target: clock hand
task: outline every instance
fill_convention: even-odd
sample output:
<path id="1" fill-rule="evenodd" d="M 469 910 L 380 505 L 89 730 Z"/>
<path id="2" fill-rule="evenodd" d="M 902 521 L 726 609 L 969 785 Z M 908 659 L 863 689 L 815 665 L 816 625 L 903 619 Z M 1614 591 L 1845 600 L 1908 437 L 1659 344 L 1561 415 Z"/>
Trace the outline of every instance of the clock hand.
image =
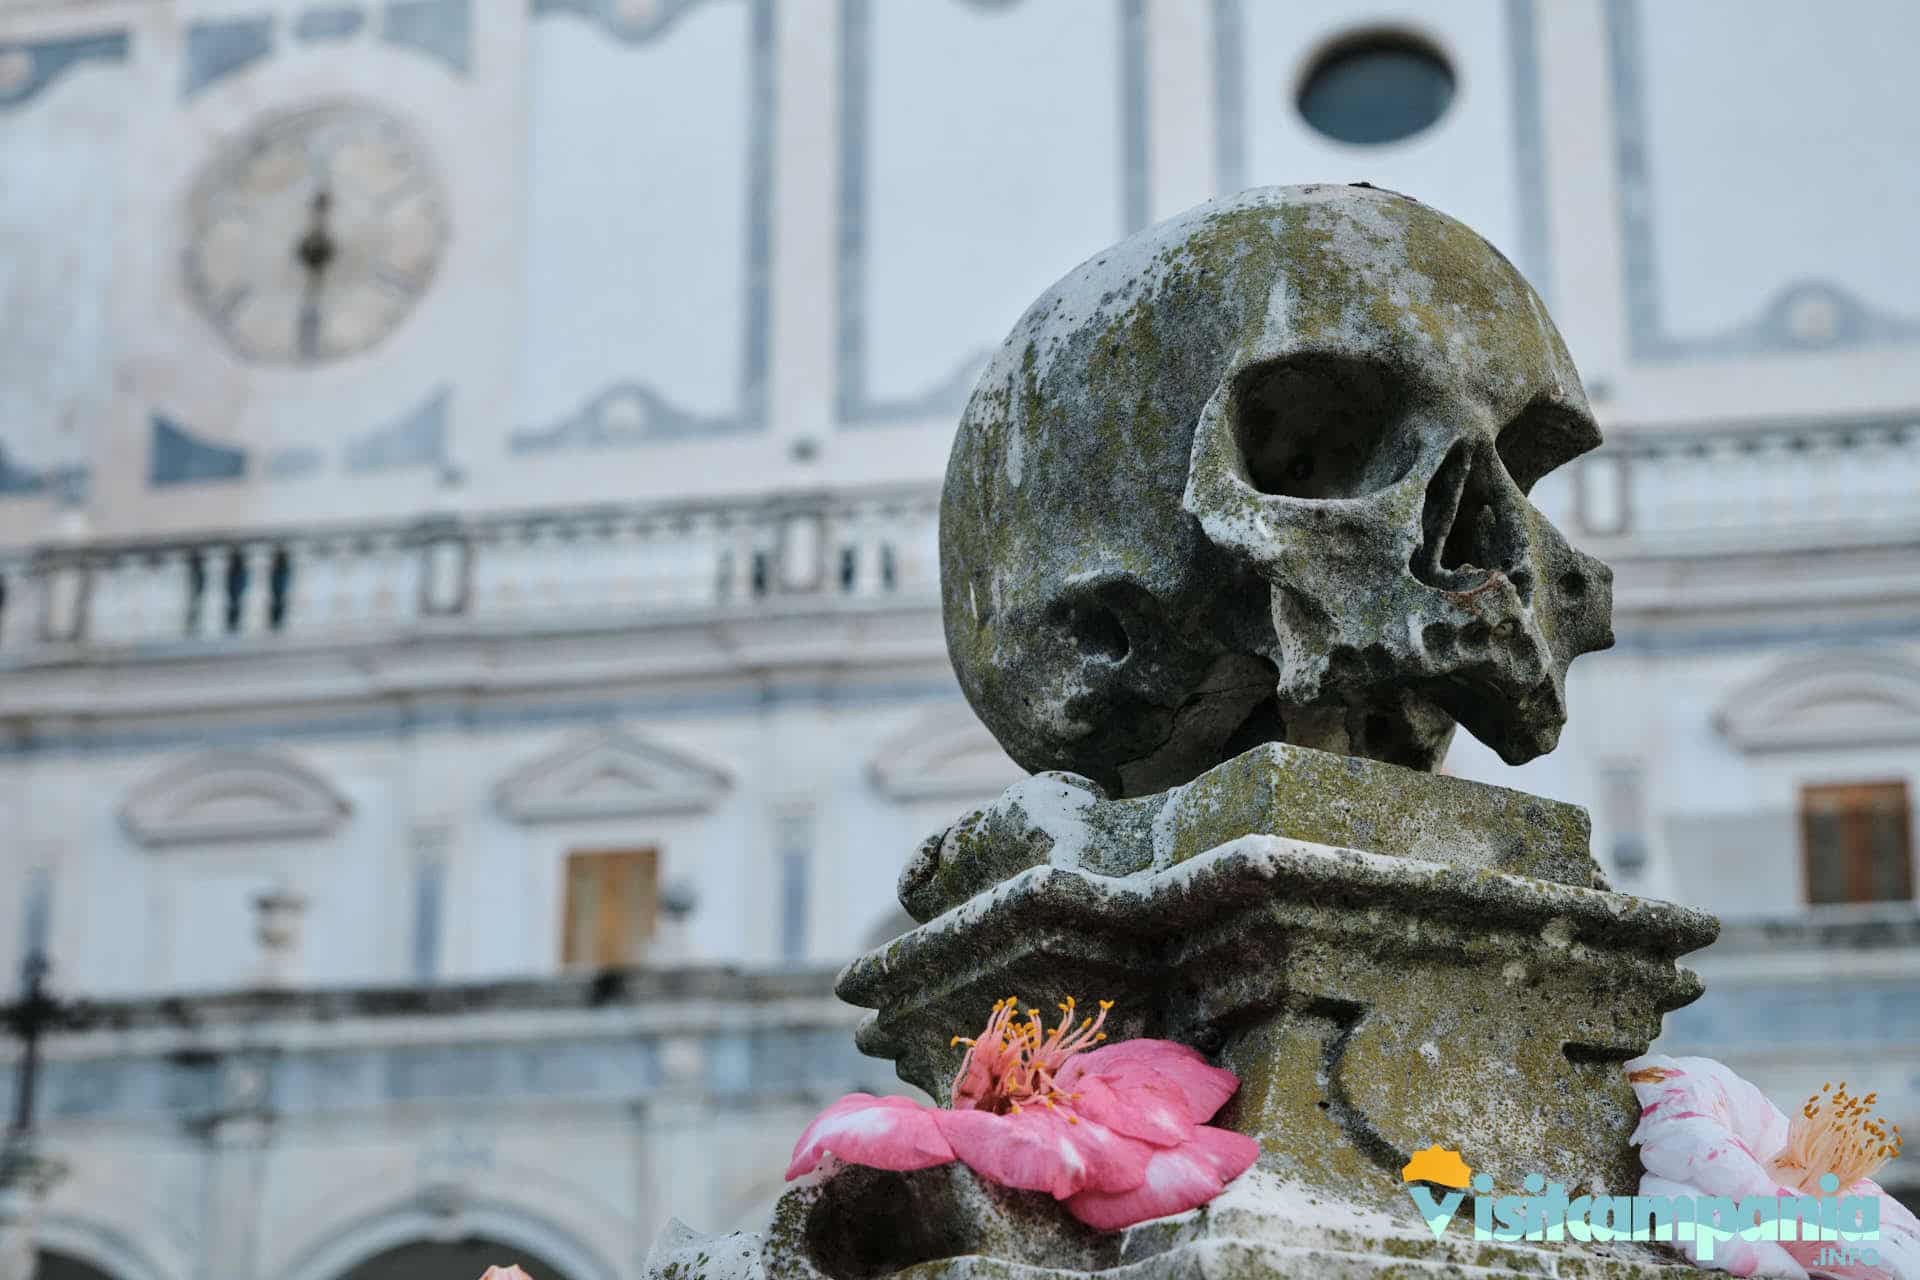
<path id="1" fill-rule="evenodd" d="M 306 279 L 298 320 L 298 350 L 303 358 L 313 359 L 318 355 L 321 316 L 319 299 L 325 271 L 337 254 L 337 245 L 328 228 L 327 219 L 331 203 L 329 193 L 323 189 L 314 195 L 311 204 L 311 217 L 308 228 L 295 247 L 295 256 L 306 270 Z"/>
<path id="2" fill-rule="evenodd" d="M 316 287 L 309 285 L 303 296 L 298 316 L 297 349 L 302 359 L 315 359 L 319 353 L 319 337 L 321 316 Z"/>

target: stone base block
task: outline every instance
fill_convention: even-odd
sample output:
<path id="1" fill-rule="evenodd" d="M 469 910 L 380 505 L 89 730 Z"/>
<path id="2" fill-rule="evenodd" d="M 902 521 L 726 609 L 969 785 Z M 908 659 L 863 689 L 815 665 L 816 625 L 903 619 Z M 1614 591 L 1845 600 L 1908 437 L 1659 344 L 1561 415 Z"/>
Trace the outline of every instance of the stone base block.
<path id="1" fill-rule="evenodd" d="M 649 1264 L 649 1276 L 677 1280 L 866 1280 L 895 1275 L 921 1280 L 1056 1280 L 1092 1276 L 1116 1280 L 1404 1280 L 1551 1278 L 1570 1280 L 1669 1280 L 1687 1271 L 1677 1259 L 1641 1245 L 1478 1241 L 1472 1238 L 1470 1204 L 1439 1240 L 1421 1222 L 1404 1196 L 1399 1211 L 1364 1208 L 1321 1194 L 1259 1167 L 1242 1176 L 1218 1199 L 1199 1210 L 1120 1232 L 1094 1232 L 1080 1225 L 1044 1195 L 1006 1190 L 982 1182 L 962 1166 L 952 1165 L 903 1175 L 849 1166 L 813 1176 L 781 1199 L 767 1234 L 713 1240 L 688 1236 L 663 1241 Z"/>
<path id="2" fill-rule="evenodd" d="M 894 1060 L 901 1077 L 942 1097 L 963 1053 L 950 1039 L 977 1030 L 994 1001 L 1011 993 L 1045 1011 L 1066 997 L 1113 999 L 1112 1037 L 1155 1036 L 1195 1045 L 1240 1076 L 1241 1088 L 1216 1122 L 1258 1138 L 1276 1172 L 1356 1203 L 1404 1200 L 1398 1173 L 1413 1152 L 1439 1142 L 1511 1188 L 1532 1172 L 1582 1191 L 1622 1194 L 1637 1184 L 1638 1164 L 1627 1142 L 1639 1110 L 1619 1063 L 1646 1051 L 1664 1012 L 1696 998 L 1701 985 L 1675 958 L 1712 940 L 1718 925 L 1706 914 L 1616 893 L 1490 870 L 1249 834 L 1165 868 L 1115 878 L 1054 864 L 1030 868 L 854 963 L 837 987 L 846 1001 L 875 1010 L 856 1037 L 863 1052 Z"/>

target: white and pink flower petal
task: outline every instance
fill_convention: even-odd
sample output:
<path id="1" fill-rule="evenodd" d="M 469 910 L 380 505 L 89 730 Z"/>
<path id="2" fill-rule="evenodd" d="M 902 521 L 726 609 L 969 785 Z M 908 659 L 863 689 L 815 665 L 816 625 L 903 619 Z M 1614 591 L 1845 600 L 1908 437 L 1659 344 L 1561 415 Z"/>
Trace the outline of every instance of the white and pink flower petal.
<path id="1" fill-rule="evenodd" d="M 1253 1165 L 1259 1154 L 1259 1143 L 1252 1138 L 1233 1131 L 1211 1126 L 1196 1127 L 1194 1137 L 1186 1149 L 1209 1162 L 1224 1183 L 1230 1182 Z"/>
<path id="2" fill-rule="evenodd" d="M 1875 1263 L 1853 1262 L 1843 1265 L 1819 1262 L 1821 1251 L 1832 1247 L 1832 1242 L 1800 1241 L 1784 1243 L 1781 1247 L 1815 1274 L 1835 1280 L 1920 1280 L 1920 1222 L 1910 1210 L 1870 1179 L 1863 1179 L 1842 1189 L 1840 1195 L 1862 1197 L 1871 1196 L 1877 1198 L 1879 1211 L 1878 1238 L 1869 1243 L 1875 1254 Z"/>
<path id="3" fill-rule="evenodd" d="M 1667 1246 L 1679 1252 L 1697 1268 L 1727 1272 L 1736 1276 L 1768 1277 L 1780 1280 L 1807 1280 L 1807 1273 L 1778 1243 L 1763 1241 L 1748 1242 L 1737 1237 L 1716 1243 L 1713 1258 L 1702 1262 L 1697 1256 L 1697 1247 L 1689 1242 L 1673 1242 Z M 1644 1174 L 1636 1192 L 1642 1197 L 1695 1198 L 1702 1194 L 1697 1188 L 1665 1179 L 1653 1174 Z"/>
<path id="4" fill-rule="evenodd" d="M 1003 1186 L 1046 1192 L 1062 1200 L 1088 1187 L 1117 1190 L 1137 1185 L 1144 1178 L 1150 1147 L 1083 1118 L 1073 1123 L 1063 1108 L 1029 1107 L 1017 1113 L 998 1115 L 980 1110 L 942 1111 L 938 1117 L 944 1135 L 958 1158 L 980 1176 Z"/>
<path id="5" fill-rule="evenodd" d="M 1109 1044 L 1076 1057 L 1060 1074 L 1064 1078 L 1077 1066 L 1079 1074 L 1113 1074 L 1122 1064 L 1137 1065 L 1154 1071 L 1175 1085 L 1185 1097 L 1189 1118 L 1196 1124 L 1207 1122 L 1236 1091 L 1239 1081 L 1232 1072 L 1211 1065 L 1202 1054 L 1186 1045 L 1167 1040 L 1137 1039 Z"/>
<path id="6" fill-rule="evenodd" d="M 1642 1118 L 1629 1140 L 1639 1146 L 1642 1164 L 1649 1173 L 1691 1189 L 1693 1194 L 1735 1197 L 1774 1194 L 1779 1184 L 1766 1163 L 1786 1142 L 1787 1121 L 1759 1090 L 1713 1060 L 1648 1055 L 1625 1063 L 1629 1080 L 1642 1106 Z"/>
<path id="7" fill-rule="evenodd" d="M 851 1163 L 897 1171 L 914 1170 L 951 1162 L 956 1155 L 942 1133 L 936 1118 L 940 1113 L 909 1098 L 855 1093 L 844 1097 L 824 1110 L 801 1134 L 786 1173 L 788 1181 L 814 1170 L 828 1151 Z"/>
<path id="8" fill-rule="evenodd" d="M 1642 1119 L 1632 1140 L 1638 1143 L 1650 1128 L 1686 1118 L 1705 1117 L 1713 1119 L 1737 1137 L 1763 1161 L 1786 1145 L 1789 1129 L 1787 1118 L 1758 1088 L 1715 1060 L 1695 1057 L 1676 1058 L 1651 1054 L 1627 1062 L 1624 1066 L 1642 1108 Z"/>
<path id="9" fill-rule="evenodd" d="M 1194 1127 L 1185 1093 L 1170 1078 L 1139 1062 L 1111 1063 L 1106 1070 L 1076 1071 L 1079 1059 L 1069 1063 L 1055 1083 L 1070 1097 L 1075 1112 L 1125 1135 L 1159 1146 L 1175 1146 L 1189 1139 Z"/>
<path id="10" fill-rule="evenodd" d="M 1133 1189 L 1115 1193 L 1087 1190 L 1067 1200 L 1067 1209 L 1079 1220 L 1099 1230 L 1114 1230 L 1199 1207 L 1219 1195 L 1227 1183 L 1250 1166 L 1257 1153 L 1257 1144 L 1241 1135 L 1205 1126 L 1196 1129 L 1192 1140 L 1179 1147 L 1157 1149 L 1149 1159 L 1142 1183 Z"/>

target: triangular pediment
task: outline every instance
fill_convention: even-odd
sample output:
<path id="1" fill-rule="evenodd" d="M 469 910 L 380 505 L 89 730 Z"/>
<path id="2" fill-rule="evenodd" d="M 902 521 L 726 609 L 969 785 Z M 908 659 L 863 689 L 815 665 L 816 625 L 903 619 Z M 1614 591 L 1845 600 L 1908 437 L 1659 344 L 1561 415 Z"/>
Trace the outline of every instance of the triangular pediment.
<path id="1" fill-rule="evenodd" d="M 964 703 L 923 714 L 883 744 L 870 760 L 869 773 L 883 794 L 899 800 L 991 798 L 1026 776 Z"/>
<path id="2" fill-rule="evenodd" d="M 323 836 L 337 828 L 351 812 L 350 802 L 318 773 L 282 755 L 254 750 L 214 750 L 179 761 L 136 789 L 121 808 L 122 824 L 139 844 L 153 846 Z"/>
<path id="3" fill-rule="evenodd" d="M 502 813 L 519 822 L 567 821 L 674 812 L 701 812 L 716 806 L 730 789 L 731 780 L 724 770 L 618 731 L 604 730 L 578 737 L 524 765 L 498 784 L 495 797 Z"/>
<path id="4" fill-rule="evenodd" d="M 1759 751 L 1920 744 L 1920 666 L 1896 659 L 1856 652 L 1793 660 L 1737 690 L 1723 702 L 1714 720 L 1728 740 L 1745 751 Z"/>

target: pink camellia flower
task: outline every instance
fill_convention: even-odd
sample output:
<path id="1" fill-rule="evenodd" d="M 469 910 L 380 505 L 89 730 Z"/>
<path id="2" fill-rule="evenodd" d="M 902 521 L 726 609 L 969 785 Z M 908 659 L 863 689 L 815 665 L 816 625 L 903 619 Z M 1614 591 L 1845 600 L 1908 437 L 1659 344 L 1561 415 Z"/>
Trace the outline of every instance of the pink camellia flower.
<path id="1" fill-rule="evenodd" d="M 959 1160 L 992 1183 L 1053 1194 L 1079 1220 L 1100 1229 L 1115 1229 L 1203 1205 L 1253 1163 L 1259 1149 L 1251 1138 L 1204 1124 L 1233 1095 L 1239 1080 L 1186 1045 L 1140 1038 L 1096 1048 L 1111 1001 L 1101 1001 L 1098 1017 L 1079 1017 L 1073 999 L 1061 1005 L 1063 1020 L 1049 1031 L 1034 1008 L 1021 1021 L 1016 997 L 997 1002 L 981 1035 L 952 1042 L 970 1046 L 951 1088 L 951 1109 L 928 1107 L 907 1098 L 852 1094 L 827 1108 L 800 1136 L 786 1175 L 789 1180 L 813 1170 L 829 1152 L 849 1162 L 902 1172 Z"/>
<path id="2" fill-rule="evenodd" d="M 505 1267 L 491 1266 L 483 1275 L 480 1280 L 533 1280 L 522 1268 L 516 1264 Z"/>
<path id="3" fill-rule="evenodd" d="M 1877 1200 L 1879 1239 L 1859 1242 L 1872 1250 L 1876 1261 L 1822 1262 L 1822 1249 L 1839 1250 L 1847 1241 L 1733 1239 L 1716 1243 L 1712 1259 L 1701 1262 L 1688 1242 L 1674 1245 L 1699 1266 L 1739 1275 L 1807 1279 L 1810 1275 L 1847 1280 L 1920 1280 L 1920 1221 L 1869 1177 L 1901 1150 L 1899 1130 L 1872 1113 L 1877 1094 L 1857 1097 L 1828 1083 L 1790 1121 L 1753 1085 L 1711 1059 L 1646 1055 L 1624 1064 L 1643 1112 L 1631 1141 L 1639 1146 L 1644 1172 L 1639 1188 L 1640 1196 L 1799 1198 L 1829 1194 Z"/>

